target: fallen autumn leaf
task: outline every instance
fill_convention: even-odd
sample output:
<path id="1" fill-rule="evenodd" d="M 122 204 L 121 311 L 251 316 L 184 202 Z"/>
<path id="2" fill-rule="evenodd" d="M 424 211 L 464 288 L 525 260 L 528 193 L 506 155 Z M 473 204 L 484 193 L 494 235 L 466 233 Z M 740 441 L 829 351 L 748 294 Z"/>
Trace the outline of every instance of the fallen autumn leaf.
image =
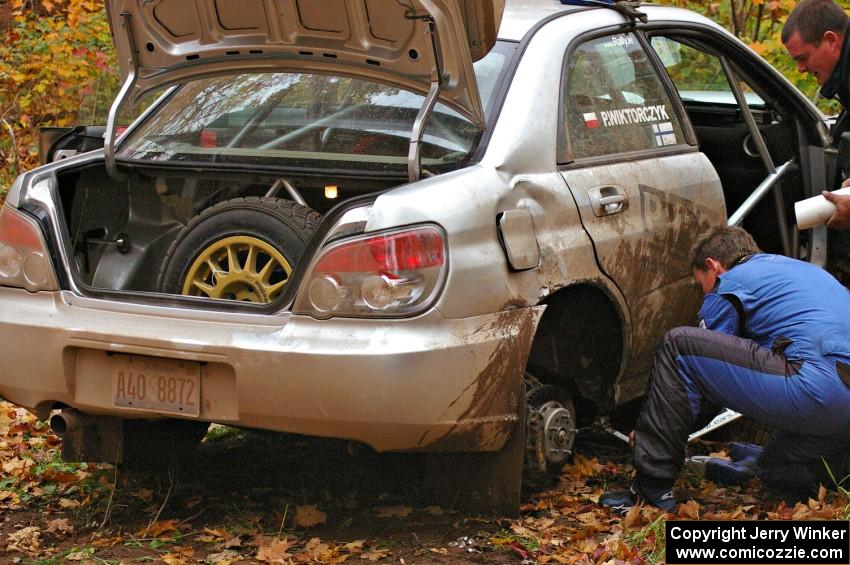
<path id="1" fill-rule="evenodd" d="M 295 525 L 305 528 L 309 528 L 326 522 L 327 514 L 318 509 L 316 505 L 303 505 L 297 507 L 294 519 Z"/>

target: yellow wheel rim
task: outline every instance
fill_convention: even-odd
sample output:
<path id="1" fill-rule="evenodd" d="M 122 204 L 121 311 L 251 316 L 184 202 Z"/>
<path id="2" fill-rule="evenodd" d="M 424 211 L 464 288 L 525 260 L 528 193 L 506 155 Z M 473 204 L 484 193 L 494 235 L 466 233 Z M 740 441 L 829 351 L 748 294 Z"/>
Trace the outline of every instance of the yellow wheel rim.
<path id="1" fill-rule="evenodd" d="M 263 240 L 250 236 L 232 236 L 215 242 L 202 251 L 192 264 L 183 283 L 181 294 L 186 295 L 261 303 L 268 303 L 275 299 L 288 281 L 292 270 L 291 265 L 279 251 Z"/>

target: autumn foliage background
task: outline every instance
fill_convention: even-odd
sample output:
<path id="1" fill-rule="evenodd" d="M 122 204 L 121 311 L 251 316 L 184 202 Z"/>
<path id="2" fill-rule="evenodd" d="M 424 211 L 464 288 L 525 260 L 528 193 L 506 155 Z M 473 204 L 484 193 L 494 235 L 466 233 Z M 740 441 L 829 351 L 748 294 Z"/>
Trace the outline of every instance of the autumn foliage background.
<path id="1" fill-rule="evenodd" d="M 118 84 L 118 75 L 110 33 L 102 0 L 0 0 L 0 131 L 0 190 L 5 191 L 19 172 L 37 165 L 37 134 L 39 126 L 62 126 L 102 123 Z"/>
<path id="2" fill-rule="evenodd" d="M 0 0 L 0 197 L 18 173 L 37 165 L 37 128 L 44 126 L 96 125 L 104 123 L 111 99 L 118 88 L 117 67 L 102 0 Z M 817 86 L 813 79 L 798 74 L 784 51 L 779 37 L 782 24 L 797 0 L 660 0 L 660 3 L 688 8 L 705 14 L 726 27 L 769 61 L 810 97 L 816 96 Z M 827 112 L 835 111 L 836 107 L 821 101 L 821 107 Z M 839 0 L 844 9 L 850 8 L 850 0 Z"/>

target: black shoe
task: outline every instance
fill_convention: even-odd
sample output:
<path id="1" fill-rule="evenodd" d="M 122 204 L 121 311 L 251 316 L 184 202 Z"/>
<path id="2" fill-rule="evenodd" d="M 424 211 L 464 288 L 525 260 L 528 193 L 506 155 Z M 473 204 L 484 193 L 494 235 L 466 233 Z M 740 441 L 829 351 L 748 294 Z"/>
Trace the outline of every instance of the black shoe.
<path id="1" fill-rule="evenodd" d="M 637 502 L 637 496 L 630 490 L 607 492 L 602 495 L 599 500 L 599 504 L 610 509 L 615 512 L 622 515 L 626 514 Z"/>
<path id="2" fill-rule="evenodd" d="M 627 491 L 616 491 L 603 494 L 599 500 L 600 505 L 608 507 L 619 514 L 626 514 L 636 503 L 643 502 L 667 512 L 673 511 L 677 507 L 677 502 L 673 494 L 672 487 L 655 487 L 643 486 L 637 479 Z"/>

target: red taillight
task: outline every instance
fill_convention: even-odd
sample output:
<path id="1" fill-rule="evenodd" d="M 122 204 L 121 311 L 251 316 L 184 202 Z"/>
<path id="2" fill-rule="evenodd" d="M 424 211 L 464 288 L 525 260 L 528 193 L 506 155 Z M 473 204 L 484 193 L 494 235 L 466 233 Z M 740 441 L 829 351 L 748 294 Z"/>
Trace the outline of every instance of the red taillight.
<path id="1" fill-rule="evenodd" d="M 204 129 L 200 131 L 200 147 L 209 148 L 213 148 L 217 147 L 217 131 Z"/>
<path id="2" fill-rule="evenodd" d="M 411 231 L 378 236 L 341 246 L 326 253 L 320 260 L 313 271 L 320 273 L 395 273 L 401 271 L 416 270 L 444 265 L 443 238 L 437 230 L 432 228 L 420 228 Z"/>
<path id="3" fill-rule="evenodd" d="M 57 289 L 55 274 L 41 234 L 41 229 L 36 221 L 9 205 L 5 205 L 0 211 L 0 285 L 22 287 L 32 292 Z"/>
<path id="4" fill-rule="evenodd" d="M 41 243 L 39 235 L 35 230 L 34 226 L 18 214 L 13 212 L 8 207 L 4 206 L 0 211 L 0 241 L 4 242 L 14 247 L 41 248 Z"/>
<path id="5" fill-rule="evenodd" d="M 386 317 L 412 315 L 422 312 L 433 304 L 444 283 L 448 266 L 443 232 L 436 226 L 426 225 L 344 241 L 330 246 L 323 252 L 307 275 L 294 310 L 307 313 L 318 318 L 337 316 L 368 317 L 377 316 Z"/>

